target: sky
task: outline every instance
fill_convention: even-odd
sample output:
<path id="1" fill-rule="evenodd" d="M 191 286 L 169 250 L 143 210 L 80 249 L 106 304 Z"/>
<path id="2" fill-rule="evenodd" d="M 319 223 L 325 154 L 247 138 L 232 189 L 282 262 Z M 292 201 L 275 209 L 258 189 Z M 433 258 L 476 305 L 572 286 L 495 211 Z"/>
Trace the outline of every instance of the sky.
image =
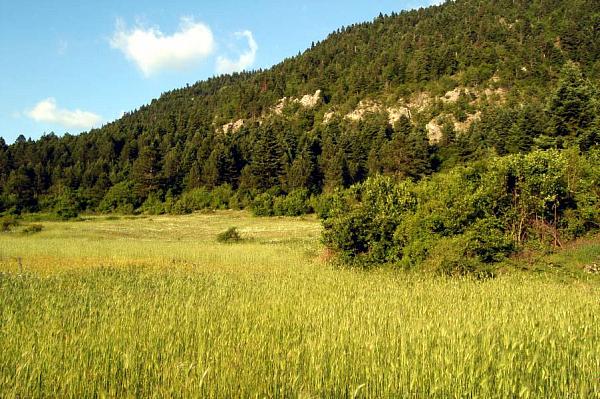
<path id="1" fill-rule="evenodd" d="M 137 108 L 166 92 L 219 74 L 269 67 L 310 47 L 311 43 L 323 40 L 334 30 L 357 22 L 370 21 L 379 14 L 427 6 L 437 2 L 430 0 L 256 0 L 252 1 L 158 0 L 0 0 L 0 135 L 10 145 L 20 134 L 36 139 L 47 132 L 77 134 L 119 118 L 123 113 Z"/>

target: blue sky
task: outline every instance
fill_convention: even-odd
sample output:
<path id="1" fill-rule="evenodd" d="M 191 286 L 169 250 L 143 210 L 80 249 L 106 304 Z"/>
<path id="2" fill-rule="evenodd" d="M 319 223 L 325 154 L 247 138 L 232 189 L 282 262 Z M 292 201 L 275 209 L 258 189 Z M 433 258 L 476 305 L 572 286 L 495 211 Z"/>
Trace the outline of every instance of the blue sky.
<path id="1" fill-rule="evenodd" d="M 302 1 L 266 0 L 244 1 L 225 0 L 215 1 L 186 0 L 180 1 L 148 0 L 57 0 L 51 1 L 29 0 L 0 0 L 0 136 L 11 144 L 19 134 L 36 139 L 46 132 L 77 134 L 117 118 L 122 114 L 149 102 L 164 92 L 217 74 L 243 69 L 267 68 L 325 38 L 329 33 L 343 25 L 370 20 L 379 14 L 426 6 L 435 2 L 430 0 L 312 0 Z"/>

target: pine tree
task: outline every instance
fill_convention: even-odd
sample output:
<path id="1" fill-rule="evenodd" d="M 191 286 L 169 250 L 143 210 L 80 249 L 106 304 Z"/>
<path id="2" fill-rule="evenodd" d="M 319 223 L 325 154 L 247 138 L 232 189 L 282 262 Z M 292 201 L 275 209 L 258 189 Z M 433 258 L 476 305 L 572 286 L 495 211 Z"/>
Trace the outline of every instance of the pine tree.
<path id="1" fill-rule="evenodd" d="M 311 152 L 309 148 L 304 148 L 298 156 L 293 162 L 289 169 L 286 178 L 288 192 L 300 188 L 306 188 L 313 192 L 318 191 L 318 174 L 315 157 Z"/>
<path id="2" fill-rule="evenodd" d="M 208 187 L 217 187 L 226 182 L 236 187 L 238 174 L 236 157 L 230 147 L 219 143 L 214 149 L 208 159 L 204 167 L 203 174 L 203 180 Z"/>
<path id="3" fill-rule="evenodd" d="M 146 199 L 149 193 L 158 191 L 162 187 L 162 183 L 160 173 L 161 169 L 160 160 L 160 155 L 155 142 L 149 144 L 142 147 L 139 156 L 133 164 L 131 175 L 134 186 L 134 192 L 141 200 Z"/>
<path id="4" fill-rule="evenodd" d="M 272 128 L 268 126 L 264 129 L 259 130 L 257 140 L 254 146 L 252 157 L 250 173 L 255 177 L 256 187 L 260 190 L 266 190 L 280 185 L 280 177 L 283 172 L 282 158 L 284 154 L 281 146 Z"/>
<path id="5" fill-rule="evenodd" d="M 562 69 L 559 84 L 550 99 L 548 105 L 548 113 L 550 114 L 549 133 L 550 136 L 575 137 L 580 132 L 589 127 L 593 122 L 596 112 L 593 102 L 593 90 L 591 86 L 584 78 L 578 65 L 573 62 L 567 62 Z"/>
<path id="6" fill-rule="evenodd" d="M 5 186 L 5 193 L 7 196 L 12 197 L 12 202 L 16 207 L 16 211 L 29 210 L 34 210 L 36 204 L 36 200 L 34 190 L 34 185 L 35 175 L 33 169 L 29 166 L 21 166 L 18 169 L 11 171 Z"/>

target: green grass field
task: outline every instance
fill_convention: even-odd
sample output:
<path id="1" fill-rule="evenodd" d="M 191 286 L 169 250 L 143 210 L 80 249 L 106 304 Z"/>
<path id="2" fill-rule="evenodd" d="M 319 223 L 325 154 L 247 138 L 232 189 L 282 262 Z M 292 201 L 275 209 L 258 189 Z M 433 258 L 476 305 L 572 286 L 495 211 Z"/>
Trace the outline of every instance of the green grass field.
<path id="1" fill-rule="evenodd" d="M 371 397 L 600 398 L 600 279 L 596 276 L 553 272 L 552 268 L 577 267 L 600 259 L 600 243 L 595 242 L 532 262 L 531 271 L 507 273 L 493 280 L 447 279 L 390 270 L 364 271 L 341 269 L 328 263 L 320 241 L 320 224 L 315 218 L 253 218 L 242 212 L 222 212 L 174 217 L 120 218 L 95 217 L 75 222 L 41 222 L 45 229 L 38 234 L 0 233 L 0 398 L 72 397 L 281 397 Z M 216 235 L 232 226 L 237 226 L 246 240 L 235 244 L 217 244 Z"/>

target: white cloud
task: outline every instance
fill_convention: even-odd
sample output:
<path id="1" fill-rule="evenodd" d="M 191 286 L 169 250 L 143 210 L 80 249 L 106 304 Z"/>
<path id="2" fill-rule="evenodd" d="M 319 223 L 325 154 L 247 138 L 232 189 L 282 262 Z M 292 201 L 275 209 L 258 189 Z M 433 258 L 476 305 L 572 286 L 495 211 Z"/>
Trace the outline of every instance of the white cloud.
<path id="1" fill-rule="evenodd" d="M 89 129 L 93 127 L 97 127 L 103 119 L 98 115 L 91 112 L 83 111 L 78 109 L 72 110 L 62 109 L 58 107 L 54 98 L 48 98 L 41 101 L 32 109 L 26 112 L 26 115 L 30 118 L 38 122 L 51 123 L 60 125 L 64 127 L 73 128 Z"/>
<path id="2" fill-rule="evenodd" d="M 212 31 L 207 25 L 195 22 L 190 18 L 182 18 L 178 31 L 169 36 L 162 33 L 159 28 L 149 28 L 137 27 L 128 31 L 122 21 L 117 21 L 117 29 L 110 41 L 112 47 L 118 49 L 129 59 L 137 64 L 143 74 L 147 77 L 161 70 L 168 69 L 181 69 L 189 66 L 198 61 L 203 59 L 212 54 L 215 45 Z"/>
<path id="3" fill-rule="evenodd" d="M 240 38 L 246 37 L 248 44 L 248 50 L 240 55 L 237 60 L 232 60 L 223 56 L 219 56 L 217 60 L 217 73 L 224 74 L 242 71 L 251 67 L 254 63 L 258 49 L 258 45 L 254 39 L 251 31 L 246 30 L 246 31 L 236 33 L 235 35 Z"/>

